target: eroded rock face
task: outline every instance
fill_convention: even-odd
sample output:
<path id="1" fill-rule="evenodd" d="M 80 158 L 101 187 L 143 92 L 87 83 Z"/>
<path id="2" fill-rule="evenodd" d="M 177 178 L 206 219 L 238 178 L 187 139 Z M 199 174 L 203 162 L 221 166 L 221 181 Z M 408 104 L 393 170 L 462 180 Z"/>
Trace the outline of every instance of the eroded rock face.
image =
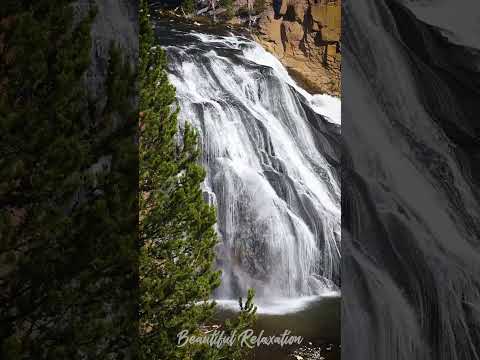
<path id="1" fill-rule="evenodd" d="M 280 0 L 276 5 L 273 1 L 267 2 L 267 8 L 260 16 L 258 24 L 258 32 L 256 40 L 268 50 L 278 56 L 283 63 L 303 79 L 306 85 L 313 91 L 339 96 L 341 89 L 340 81 L 341 59 L 340 47 L 341 33 L 341 0 Z"/>

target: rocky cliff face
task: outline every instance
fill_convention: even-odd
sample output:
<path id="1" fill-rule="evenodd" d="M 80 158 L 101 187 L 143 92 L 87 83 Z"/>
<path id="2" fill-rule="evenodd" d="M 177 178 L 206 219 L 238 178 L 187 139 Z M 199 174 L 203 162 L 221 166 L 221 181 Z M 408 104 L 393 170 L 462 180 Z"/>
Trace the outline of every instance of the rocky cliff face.
<path id="1" fill-rule="evenodd" d="M 267 3 L 267 8 L 260 16 L 258 24 L 259 30 L 255 39 L 269 51 L 273 53 L 296 75 L 301 78 L 307 87 L 314 92 L 326 93 L 340 97 L 341 87 L 340 81 L 341 61 L 340 43 L 341 39 L 341 0 L 280 0 Z"/>

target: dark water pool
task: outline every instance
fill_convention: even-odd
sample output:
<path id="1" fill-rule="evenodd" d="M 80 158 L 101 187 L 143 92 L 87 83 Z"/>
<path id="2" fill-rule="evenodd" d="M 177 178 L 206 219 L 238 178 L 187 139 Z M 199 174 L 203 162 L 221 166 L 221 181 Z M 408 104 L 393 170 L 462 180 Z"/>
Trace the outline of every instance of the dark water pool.
<path id="1" fill-rule="evenodd" d="M 280 335 L 287 329 L 291 331 L 291 335 L 304 337 L 301 345 L 284 346 L 283 348 L 278 345 L 272 346 L 261 346 L 255 349 L 250 359 L 261 360 L 275 360 L 298 359 L 302 358 L 306 360 L 316 359 L 331 360 L 340 360 L 340 320 L 341 312 L 340 307 L 341 297 L 325 297 L 309 301 L 301 306 L 294 304 L 290 307 L 284 303 L 283 309 L 277 306 L 269 309 L 268 305 L 260 305 L 257 322 L 254 329 L 256 336 L 263 330 L 264 336 L 273 335 Z M 234 311 L 230 306 L 226 306 L 220 302 L 217 319 L 222 320 L 234 315 Z"/>

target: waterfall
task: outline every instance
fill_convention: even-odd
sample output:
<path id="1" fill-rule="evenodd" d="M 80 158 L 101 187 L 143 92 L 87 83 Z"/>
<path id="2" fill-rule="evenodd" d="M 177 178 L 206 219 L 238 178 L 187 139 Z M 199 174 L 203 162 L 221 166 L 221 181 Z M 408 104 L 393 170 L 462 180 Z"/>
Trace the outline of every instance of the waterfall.
<path id="1" fill-rule="evenodd" d="M 168 40 L 162 43 L 167 52 L 169 63 L 169 78 L 176 88 L 180 111 L 179 118 L 181 123 L 190 122 L 198 131 L 203 164 L 207 171 L 204 189 L 207 200 L 217 208 L 220 243 L 218 247 L 218 265 L 222 270 L 222 284 L 216 296 L 220 298 L 232 298 L 245 293 L 248 288 L 255 288 L 258 298 L 313 296 L 337 289 L 340 282 L 340 185 L 339 176 L 340 154 L 340 100 L 324 95 L 311 95 L 297 85 L 279 61 L 254 42 L 246 38 L 230 34 L 225 36 L 204 34 L 189 30 L 170 30 Z"/>

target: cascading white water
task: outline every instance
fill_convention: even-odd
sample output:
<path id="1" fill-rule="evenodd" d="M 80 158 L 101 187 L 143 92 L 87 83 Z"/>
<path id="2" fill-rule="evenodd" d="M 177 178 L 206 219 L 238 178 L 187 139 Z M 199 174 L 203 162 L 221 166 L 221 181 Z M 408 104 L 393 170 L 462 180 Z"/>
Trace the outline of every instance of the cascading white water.
<path id="1" fill-rule="evenodd" d="M 296 85 L 280 62 L 254 42 L 239 36 L 218 36 L 184 32 L 177 34 L 179 41 L 166 47 L 169 60 L 170 80 L 176 88 L 181 111 L 179 120 L 191 122 L 199 133 L 203 154 L 202 161 L 208 172 L 204 188 L 210 202 L 218 208 L 218 230 L 221 240 L 218 251 L 218 263 L 223 271 L 222 285 L 217 296 L 231 299 L 251 287 L 256 289 L 258 297 L 292 297 L 318 295 L 338 287 L 340 260 L 340 188 L 338 175 L 340 122 L 340 100 L 324 95 L 311 95 Z"/>

